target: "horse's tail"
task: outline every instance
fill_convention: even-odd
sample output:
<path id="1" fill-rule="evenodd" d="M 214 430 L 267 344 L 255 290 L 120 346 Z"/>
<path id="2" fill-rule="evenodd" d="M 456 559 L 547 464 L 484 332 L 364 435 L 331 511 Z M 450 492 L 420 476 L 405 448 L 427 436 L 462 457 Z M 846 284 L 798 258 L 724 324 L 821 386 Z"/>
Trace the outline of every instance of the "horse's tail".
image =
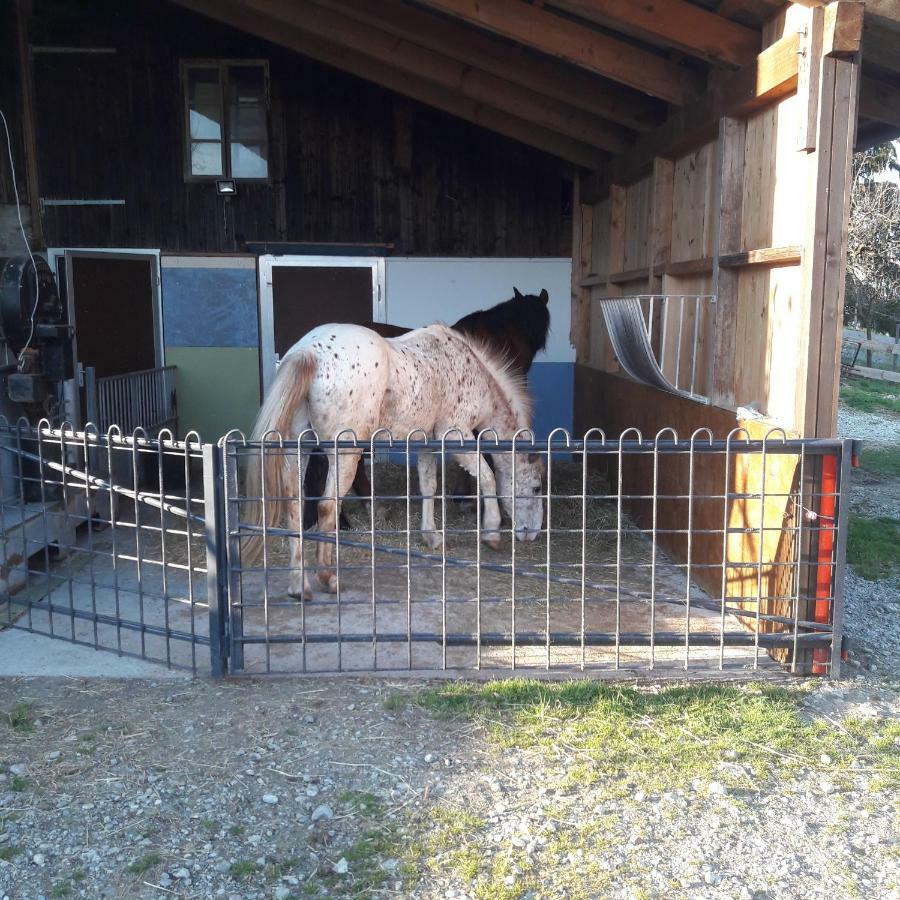
<path id="1" fill-rule="evenodd" d="M 285 356 L 255 422 L 251 437 L 252 441 L 262 441 L 269 432 L 276 432 L 286 439 L 291 438 L 297 412 L 307 398 L 310 385 L 316 371 L 316 358 L 311 351 L 301 350 Z M 247 518 L 248 523 L 257 529 L 250 538 L 243 542 L 242 553 L 244 561 L 250 563 L 257 559 L 262 551 L 264 536 L 263 527 L 270 528 L 276 526 L 283 517 L 285 502 L 272 500 L 264 504 L 260 500 L 264 486 L 266 497 L 284 497 L 288 495 L 288 467 L 285 457 L 279 453 L 265 453 L 262 449 L 263 461 L 251 459 L 246 478 Z"/>

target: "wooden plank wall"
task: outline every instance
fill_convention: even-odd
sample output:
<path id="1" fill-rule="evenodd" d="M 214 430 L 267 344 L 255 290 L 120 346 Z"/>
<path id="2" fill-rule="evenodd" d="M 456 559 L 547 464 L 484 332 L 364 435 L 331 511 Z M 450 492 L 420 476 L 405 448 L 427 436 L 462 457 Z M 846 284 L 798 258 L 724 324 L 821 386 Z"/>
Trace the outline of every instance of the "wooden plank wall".
<path id="1" fill-rule="evenodd" d="M 718 137 L 672 159 L 657 158 L 653 173 L 629 184 L 611 186 L 609 195 L 591 206 L 582 205 L 577 218 L 592 234 L 591 242 L 575 248 L 576 293 L 581 305 L 577 338 L 580 363 L 612 373 L 618 368 L 604 331 L 598 297 L 645 293 L 717 295 L 716 307 L 701 312 L 695 388 L 724 409 L 751 407 L 782 428 L 823 437 L 833 433 L 836 382 L 829 374 L 835 367 L 839 297 L 849 150 L 847 120 L 851 107 L 855 61 L 819 57 L 812 67 L 826 76 L 801 78 L 799 90 L 741 119 L 722 119 Z M 768 23 L 763 36 L 768 46 L 788 34 L 807 29 L 807 56 L 822 46 L 814 27 L 822 14 L 795 4 Z M 689 348 L 694 326 L 692 309 L 686 309 L 683 352 Z M 686 387 L 684 365 L 679 387 Z M 815 133 L 810 137 L 810 119 L 815 121 Z"/>
<path id="2" fill-rule="evenodd" d="M 580 211 L 579 221 L 593 239 L 574 248 L 580 315 L 575 394 L 576 430 L 601 427 L 613 438 L 629 427 L 640 427 L 646 439 L 668 426 L 687 439 L 698 428 L 710 428 L 719 439 L 741 425 L 757 438 L 776 425 L 789 436 L 832 436 L 835 426 L 842 263 L 858 60 L 822 58 L 821 12 L 794 5 L 769 23 L 764 35 L 766 45 L 806 28 L 805 47 L 813 73 L 800 78 L 798 90 L 740 119 L 721 119 L 718 136 L 672 159 L 656 159 L 653 174 L 631 184 L 612 185 L 608 196 Z M 716 309 L 697 354 L 698 390 L 709 394 L 713 404 L 703 405 L 636 384 L 619 373 L 602 325 L 598 297 L 647 292 L 673 294 L 715 293 Z M 788 456 L 737 455 L 733 457 L 726 489 L 737 494 L 757 494 L 765 481 L 767 500 L 738 498 L 728 511 L 729 525 L 739 531 L 729 536 L 725 548 L 730 564 L 725 587 L 726 597 L 753 596 L 761 589 L 763 612 L 787 613 L 791 566 L 796 556 L 794 496 L 798 487 L 798 460 Z M 720 595 L 724 510 L 721 499 L 696 502 L 693 550 L 696 582 Z M 724 458 L 716 456 L 695 470 L 695 494 L 722 493 L 726 485 Z M 653 478 L 649 460 L 630 460 L 622 474 L 626 493 L 646 493 Z M 666 467 L 658 492 L 684 496 L 689 486 L 686 460 Z M 660 522 L 685 529 L 688 503 L 681 499 L 667 501 L 659 508 Z M 664 535 L 659 542 L 676 560 L 686 561 L 686 535 Z M 649 503 L 633 500 L 629 509 L 643 527 L 649 522 Z M 738 421 L 737 408 L 751 405 L 766 417 L 761 421 Z M 756 560 L 762 563 L 761 585 L 757 584 Z M 590 250 L 590 260 L 577 256 Z"/>
<path id="3" fill-rule="evenodd" d="M 570 255 L 571 170 L 558 159 L 172 5 L 145 0 L 96 0 L 90 4 L 35 0 L 31 39 L 36 45 L 109 48 L 113 53 L 38 53 L 34 55 L 38 156 L 43 197 L 71 199 L 122 198 L 126 206 L 45 207 L 46 242 L 51 246 L 152 247 L 195 252 L 232 251 L 244 241 L 391 244 L 396 254 L 425 255 L 554 257 Z M 185 182 L 183 170 L 183 116 L 180 59 L 257 58 L 270 62 L 272 183 L 240 183 L 236 197 L 225 206 L 210 183 Z M 0 92 L 15 141 L 21 132 L 20 116 L 9 95 L 13 85 L 0 76 Z M 0 52 L 0 74 L 9 74 L 11 56 Z M 0 198 L 9 194 L 0 165 Z M 0 29 L 0 50 L 8 48 L 7 31 Z"/>

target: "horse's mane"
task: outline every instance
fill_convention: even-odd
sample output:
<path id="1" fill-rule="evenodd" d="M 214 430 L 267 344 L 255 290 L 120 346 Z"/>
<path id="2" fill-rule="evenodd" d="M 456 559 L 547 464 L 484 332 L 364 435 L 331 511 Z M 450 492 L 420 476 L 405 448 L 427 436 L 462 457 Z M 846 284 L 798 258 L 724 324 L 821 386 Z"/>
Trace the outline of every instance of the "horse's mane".
<path id="1" fill-rule="evenodd" d="M 483 329 L 499 337 L 506 333 L 507 329 L 512 328 L 525 336 L 533 357 L 545 347 L 549 329 L 550 315 L 546 302 L 533 295 L 525 295 L 502 302 L 488 309 L 476 311 L 466 315 L 454 324 L 453 329 L 468 334 Z"/>
<path id="2" fill-rule="evenodd" d="M 527 378 L 519 372 L 510 358 L 502 353 L 494 346 L 474 335 L 460 331 L 442 324 L 428 326 L 427 330 L 438 329 L 467 344 L 495 381 L 509 404 L 514 416 L 518 428 L 531 428 L 533 407 L 532 400 L 527 388 Z"/>

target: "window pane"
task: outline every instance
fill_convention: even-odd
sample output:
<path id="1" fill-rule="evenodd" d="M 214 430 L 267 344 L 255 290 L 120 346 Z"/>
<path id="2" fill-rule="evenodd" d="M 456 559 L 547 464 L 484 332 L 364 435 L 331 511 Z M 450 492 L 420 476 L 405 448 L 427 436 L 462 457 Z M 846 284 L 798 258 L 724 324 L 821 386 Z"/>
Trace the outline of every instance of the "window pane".
<path id="1" fill-rule="evenodd" d="M 220 142 L 191 142 L 191 175 L 207 176 L 222 175 L 222 146 Z"/>
<path id="2" fill-rule="evenodd" d="M 221 140 L 221 126 L 222 120 L 221 95 L 218 69 L 210 68 L 189 68 L 188 73 L 188 100 L 191 138 Z"/>
<path id="3" fill-rule="evenodd" d="M 259 143 L 267 140 L 264 73 L 262 67 L 231 67 L 229 71 L 229 116 L 230 138 L 237 141 Z"/>
<path id="4" fill-rule="evenodd" d="M 248 145 L 231 142 L 231 175 L 235 178 L 264 178 L 268 177 L 267 154 L 267 144 L 256 144 Z"/>

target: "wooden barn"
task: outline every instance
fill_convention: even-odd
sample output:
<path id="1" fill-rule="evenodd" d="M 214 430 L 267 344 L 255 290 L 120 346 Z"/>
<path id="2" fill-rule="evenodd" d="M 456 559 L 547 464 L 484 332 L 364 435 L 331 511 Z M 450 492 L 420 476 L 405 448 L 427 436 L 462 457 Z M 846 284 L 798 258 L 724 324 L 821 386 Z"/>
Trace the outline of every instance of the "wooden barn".
<path id="1" fill-rule="evenodd" d="M 452 318 L 510 297 L 512 288 L 550 291 L 554 326 L 550 343 L 532 371 L 538 430 L 603 428 L 613 438 L 634 427 L 650 439 L 663 428 L 723 438 L 740 425 L 756 438 L 775 428 L 788 437 L 827 438 L 835 435 L 852 152 L 900 134 L 900 2 L 896 0 L 545 0 L 93 0 L 4 0 L 0 44 L 0 96 L 30 237 L 51 263 L 75 327 L 75 359 L 102 381 L 175 366 L 180 430 L 199 429 L 205 437 L 250 423 L 279 357 L 298 335 L 320 321 L 375 321 L 411 326 Z M 724 471 L 721 457 L 696 472 L 710 497 L 725 477 L 735 492 L 762 496 L 734 505 L 734 517 L 758 525 L 758 539 L 735 528 L 735 546 L 758 540 L 759 567 L 734 576 L 732 596 L 795 552 L 783 544 L 787 498 L 800 476 L 795 459 L 768 459 L 764 453 Z M 704 521 L 721 515 L 721 502 L 693 508 L 694 544 L 677 528 L 659 540 L 673 555 L 716 562 L 722 545 L 702 537 Z M 0 166 L 0 252 L 19 255 L 13 180 Z M 678 500 L 695 471 L 671 466 L 658 490 Z M 626 484 L 644 484 L 653 474 L 637 459 L 620 473 Z M 72 390 L 70 417 L 84 421 L 78 390 Z"/>

